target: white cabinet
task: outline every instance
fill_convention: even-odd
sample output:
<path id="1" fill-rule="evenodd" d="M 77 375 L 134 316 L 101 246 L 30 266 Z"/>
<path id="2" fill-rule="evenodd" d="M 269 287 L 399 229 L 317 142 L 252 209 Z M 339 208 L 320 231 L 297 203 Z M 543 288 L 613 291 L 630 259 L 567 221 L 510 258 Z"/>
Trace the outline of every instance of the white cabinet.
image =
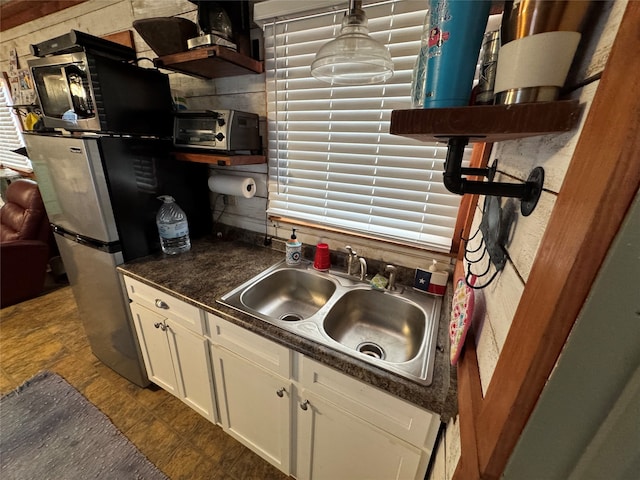
<path id="1" fill-rule="evenodd" d="M 294 354 L 286 348 L 208 313 L 213 348 L 212 352 L 221 422 L 225 431 L 284 472 L 302 480 L 381 479 L 420 479 L 424 477 L 439 425 L 438 416 L 299 354 Z"/>
<path id="2" fill-rule="evenodd" d="M 296 475 L 299 480 L 319 480 L 361 478 L 386 480 L 399 479 L 420 479 L 424 477 L 439 425 L 437 416 L 316 362 L 300 356 L 300 386 L 297 413 L 297 462 Z"/>
<path id="3" fill-rule="evenodd" d="M 212 370 L 210 361 L 208 340 L 203 335 L 203 314 L 199 309 L 158 291 L 132 279 L 125 277 L 125 283 L 131 301 L 130 306 L 140 344 L 147 373 L 151 381 L 173 394 L 209 420 L 216 422 L 216 413 Z"/>
<path id="4" fill-rule="evenodd" d="M 285 473 L 290 473 L 292 384 L 289 378 L 290 360 L 290 353 L 288 349 L 214 316 L 208 315 L 212 328 L 212 358 L 215 370 L 215 376 L 221 424 L 226 432 Z"/>
<path id="5" fill-rule="evenodd" d="M 308 358 L 279 344 L 128 277 L 124 277 L 148 375 L 153 382 L 175 395 L 211 421 L 219 423 L 226 432 L 286 474 L 291 474 L 299 480 L 394 479 L 423 480 L 439 426 L 437 415 Z"/>
<path id="6" fill-rule="evenodd" d="M 136 303 L 130 303 L 130 306 L 148 377 L 154 383 L 174 395 L 179 397 L 175 370 L 164 323 L 166 318 Z"/>
<path id="7" fill-rule="evenodd" d="M 209 347 L 206 339 L 189 331 L 170 319 L 166 323 L 173 361 L 177 375 L 180 398 L 202 415 L 212 421 L 216 421 L 212 371 L 209 360 Z"/>
<path id="8" fill-rule="evenodd" d="M 298 411 L 297 451 L 297 479 L 302 480 L 326 480 L 349 479 L 386 480 L 423 478 L 417 475 L 423 454 L 420 449 L 400 440 L 374 425 L 310 392 L 303 390 L 300 396 L 306 409 Z"/>

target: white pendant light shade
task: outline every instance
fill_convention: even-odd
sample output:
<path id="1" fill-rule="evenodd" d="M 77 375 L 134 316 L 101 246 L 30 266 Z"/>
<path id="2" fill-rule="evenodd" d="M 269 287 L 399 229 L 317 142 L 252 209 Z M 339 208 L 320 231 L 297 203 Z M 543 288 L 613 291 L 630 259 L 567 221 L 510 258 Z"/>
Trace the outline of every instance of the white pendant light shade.
<path id="1" fill-rule="evenodd" d="M 368 23 L 365 13 L 360 7 L 362 2 L 351 0 L 349 12 L 343 19 L 340 35 L 323 46 L 318 52 L 311 66 L 311 73 L 315 78 L 328 83 L 338 85 L 361 85 L 381 83 L 392 77 L 393 73 L 393 63 L 388 49 L 382 44 L 369 36 Z"/>

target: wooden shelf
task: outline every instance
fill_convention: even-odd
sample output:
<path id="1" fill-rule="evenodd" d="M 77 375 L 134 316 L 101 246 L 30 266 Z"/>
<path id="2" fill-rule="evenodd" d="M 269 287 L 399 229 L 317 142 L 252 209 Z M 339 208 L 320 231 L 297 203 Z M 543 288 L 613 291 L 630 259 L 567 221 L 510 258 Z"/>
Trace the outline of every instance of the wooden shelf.
<path id="1" fill-rule="evenodd" d="M 264 69 L 263 63 L 225 47 L 217 46 L 210 46 L 159 57 L 154 60 L 154 66 L 198 77 L 207 79 L 250 74 L 262 73 Z"/>
<path id="2" fill-rule="evenodd" d="M 221 166 L 243 165 L 258 164 L 266 163 L 266 157 L 262 155 L 234 155 L 211 153 L 198 153 L 182 151 L 173 151 L 172 154 L 177 160 L 199 163 L 215 164 Z"/>
<path id="3" fill-rule="evenodd" d="M 396 110 L 392 112 L 390 134 L 408 137 L 424 141 L 442 141 L 452 137 L 468 137 L 470 142 L 496 142 L 546 134 L 570 131 L 577 125 L 581 110 L 578 100 L 530 103 L 524 104 L 473 106 L 465 107 L 426 109 Z"/>

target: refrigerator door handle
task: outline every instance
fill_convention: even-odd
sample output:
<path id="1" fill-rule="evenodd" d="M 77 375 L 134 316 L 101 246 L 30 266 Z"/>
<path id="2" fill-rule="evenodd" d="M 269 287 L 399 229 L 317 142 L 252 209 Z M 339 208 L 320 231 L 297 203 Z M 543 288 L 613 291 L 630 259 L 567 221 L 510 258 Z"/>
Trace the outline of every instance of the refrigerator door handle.
<path id="1" fill-rule="evenodd" d="M 102 251 L 106 253 L 116 253 L 121 251 L 122 249 L 121 245 L 119 241 L 109 242 L 104 242 L 69 231 L 58 225 L 52 224 L 52 229 L 54 233 L 60 236 L 79 244 Z"/>

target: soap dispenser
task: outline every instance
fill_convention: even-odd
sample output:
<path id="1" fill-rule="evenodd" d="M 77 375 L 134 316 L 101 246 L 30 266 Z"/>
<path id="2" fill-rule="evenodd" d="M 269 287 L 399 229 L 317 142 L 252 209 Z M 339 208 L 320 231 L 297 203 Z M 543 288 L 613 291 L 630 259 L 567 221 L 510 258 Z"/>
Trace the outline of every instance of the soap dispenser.
<path id="1" fill-rule="evenodd" d="M 448 271 L 437 271 L 437 261 L 434 259 L 431 266 L 429 267 L 429 271 L 431 275 L 429 284 L 427 290 L 428 292 L 439 296 L 443 296 L 445 292 L 448 279 Z"/>
<path id="2" fill-rule="evenodd" d="M 290 239 L 286 243 L 286 255 L 285 257 L 287 265 L 299 265 L 301 262 L 301 256 L 302 244 L 297 239 L 295 233 L 296 229 L 294 228 L 291 235 Z"/>

